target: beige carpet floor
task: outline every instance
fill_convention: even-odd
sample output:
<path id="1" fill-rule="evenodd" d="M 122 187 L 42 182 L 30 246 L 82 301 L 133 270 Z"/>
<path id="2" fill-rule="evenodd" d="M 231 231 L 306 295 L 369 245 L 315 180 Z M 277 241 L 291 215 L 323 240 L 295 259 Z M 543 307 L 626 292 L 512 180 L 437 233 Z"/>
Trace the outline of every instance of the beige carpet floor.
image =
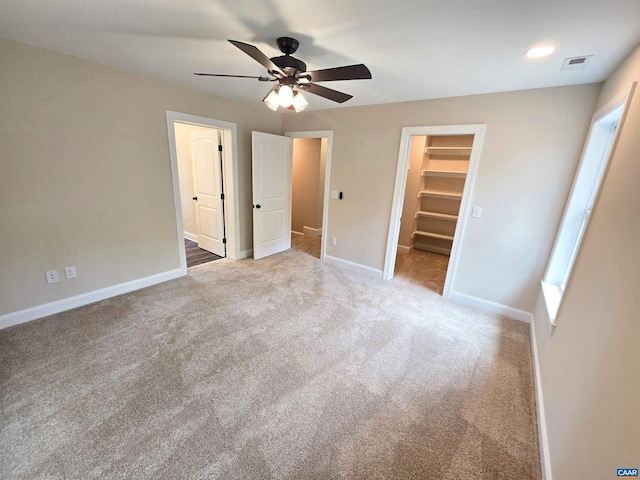
<path id="1" fill-rule="evenodd" d="M 76 478 L 265 479 L 540 479 L 528 325 L 454 304 L 419 285 L 401 280 L 384 282 L 329 266 L 301 251 L 294 249 L 262 260 L 220 260 L 190 269 L 189 276 L 122 296 L 0 331 L 0 479 Z"/>

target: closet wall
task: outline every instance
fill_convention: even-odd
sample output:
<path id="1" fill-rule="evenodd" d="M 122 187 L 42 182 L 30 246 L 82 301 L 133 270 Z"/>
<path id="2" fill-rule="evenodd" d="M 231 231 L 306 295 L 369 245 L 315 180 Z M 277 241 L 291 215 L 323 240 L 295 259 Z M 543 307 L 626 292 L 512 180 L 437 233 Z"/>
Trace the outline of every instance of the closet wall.
<path id="1" fill-rule="evenodd" d="M 322 138 L 295 138 L 293 142 L 292 189 L 292 231 L 302 234 L 310 230 L 318 230 L 322 228 L 322 215 L 323 205 L 325 162 L 323 157 Z M 326 156 L 326 147 L 324 152 Z"/>
<path id="2" fill-rule="evenodd" d="M 409 169 L 407 175 L 402 214 L 400 231 L 398 243 L 398 253 L 406 253 L 413 244 L 413 233 L 416 229 L 416 222 L 415 215 L 420 206 L 420 200 L 417 193 L 421 188 L 422 180 L 421 174 L 427 137 L 425 136 L 412 136 L 411 141 L 409 159 Z"/>

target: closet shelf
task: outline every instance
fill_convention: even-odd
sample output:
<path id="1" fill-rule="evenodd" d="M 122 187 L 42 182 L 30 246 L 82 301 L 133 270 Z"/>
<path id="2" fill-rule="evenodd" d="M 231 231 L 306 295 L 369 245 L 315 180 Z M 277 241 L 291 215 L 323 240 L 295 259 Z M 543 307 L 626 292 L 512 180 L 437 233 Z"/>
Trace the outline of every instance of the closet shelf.
<path id="1" fill-rule="evenodd" d="M 415 213 L 415 218 L 422 217 L 436 218 L 439 219 L 455 221 L 459 218 L 458 217 L 457 215 L 446 214 L 437 212 L 425 211 L 419 211 Z"/>
<path id="2" fill-rule="evenodd" d="M 467 173 L 463 171 L 438 170 L 432 170 L 426 169 L 422 171 L 422 176 L 444 177 L 457 178 L 465 178 Z"/>
<path id="3" fill-rule="evenodd" d="M 452 241 L 454 237 L 453 236 L 445 235 L 434 233 L 423 231 L 414 231 L 412 236 L 425 236 L 435 238 Z"/>
<path id="4" fill-rule="evenodd" d="M 420 197 L 433 197 L 449 199 L 454 199 L 458 200 L 462 198 L 462 192 L 447 191 L 429 190 L 421 190 L 418 195 Z"/>
<path id="5" fill-rule="evenodd" d="M 434 152 L 438 152 L 438 154 L 443 155 L 470 155 L 473 147 L 453 147 L 455 146 L 448 147 L 444 146 L 440 147 L 431 146 L 425 148 L 425 154 L 429 154 Z"/>

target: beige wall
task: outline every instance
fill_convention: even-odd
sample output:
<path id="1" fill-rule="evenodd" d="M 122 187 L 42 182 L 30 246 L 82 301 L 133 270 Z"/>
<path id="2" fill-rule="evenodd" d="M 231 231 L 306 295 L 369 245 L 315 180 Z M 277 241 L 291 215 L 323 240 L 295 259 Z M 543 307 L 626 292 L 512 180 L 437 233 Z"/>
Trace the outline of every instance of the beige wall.
<path id="1" fill-rule="evenodd" d="M 293 138 L 292 196 L 292 230 L 303 234 L 303 227 L 320 228 L 322 223 L 317 220 L 321 214 L 321 204 L 318 203 L 320 182 L 321 156 L 321 138 Z"/>
<path id="2" fill-rule="evenodd" d="M 602 479 L 615 477 L 615 468 L 637 468 L 640 464 L 640 350 L 637 343 L 640 338 L 640 223 L 639 219 L 640 205 L 640 90 L 636 89 L 628 113 L 580 250 L 557 319 L 558 326 L 550 334 L 542 300 L 538 301 L 534 322 L 549 442 L 553 479 L 578 478 Z M 640 48 L 639 46 L 605 83 L 598 104 L 603 105 L 634 81 L 640 81 Z"/>
<path id="3" fill-rule="evenodd" d="M 281 133 L 281 115 L 270 111 L 260 104 L 244 105 L 69 56 L 0 38 L 0 253 L 0 315 L 21 310 L 178 268 L 179 262 L 178 239 L 174 208 L 165 110 L 172 110 L 237 123 L 240 201 L 240 243 L 243 250 L 251 248 L 251 130 Z M 72 265 L 77 266 L 78 278 L 47 285 L 43 272 Z"/>
<path id="4" fill-rule="evenodd" d="M 469 222 L 461 250 L 458 272 L 453 290 L 526 311 L 532 311 L 538 294 L 540 278 L 544 270 L 595 104 L 600 85 L 593 84 L 360 107 L 345 108 L 283 115 L 284 131 L 334 130 L 330 189 L 344 192 L 344 200 L 330 202 L 328 234 L 337 238 L 337 246 L 328 245 L 326 254 L 377 269 L 383 268 L 401 130 L 405 126 L 426 126 L 479 123 L 487 126 L 472 203 L 484 208 L 482 218 Z"/>
<path id="5" fill-rule="evenodd" d="M 198 232 L 195 203 L 192 198 L 195 196 L 194 189 L 192 154 L 190 133 L 193 131 L 205 130 L 209 127 L 201 127 L 193 125 L 176 122 L 174 126 L 179 179 L 181 204 L 183 219 L 183 226 L 184 232 L 197 236 Z"/>
<path id="6" fill-rule="evenodd" d="M 411 140 L 409 163 L 409 168 L 407 176 L 399 238 L 398 245 L 409 247 L 413 244 L 412 234 L 415 229 L 415 214 L 419 206 L 418 192 L 420 189 L 422 179 L 421 174 L 424 156 L 424 150 L 426 143 L 426 136 L 413 136 Z"/>

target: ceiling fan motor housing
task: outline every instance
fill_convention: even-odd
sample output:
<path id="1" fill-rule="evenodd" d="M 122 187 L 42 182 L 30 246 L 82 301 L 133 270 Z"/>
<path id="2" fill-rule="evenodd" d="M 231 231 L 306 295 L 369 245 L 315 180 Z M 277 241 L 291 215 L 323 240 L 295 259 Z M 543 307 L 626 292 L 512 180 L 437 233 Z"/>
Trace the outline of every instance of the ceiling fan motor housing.
<path id="1" fill-rule="evenodd" d="M 306 63 L 289 55 L 282 55 L 284 56 L 274 57 L 270 59 L 274 63 L 288 75 L 295 73 L 293 70 L 300 72 L 305 72 L 307 67 L 306 68 Z"/>

